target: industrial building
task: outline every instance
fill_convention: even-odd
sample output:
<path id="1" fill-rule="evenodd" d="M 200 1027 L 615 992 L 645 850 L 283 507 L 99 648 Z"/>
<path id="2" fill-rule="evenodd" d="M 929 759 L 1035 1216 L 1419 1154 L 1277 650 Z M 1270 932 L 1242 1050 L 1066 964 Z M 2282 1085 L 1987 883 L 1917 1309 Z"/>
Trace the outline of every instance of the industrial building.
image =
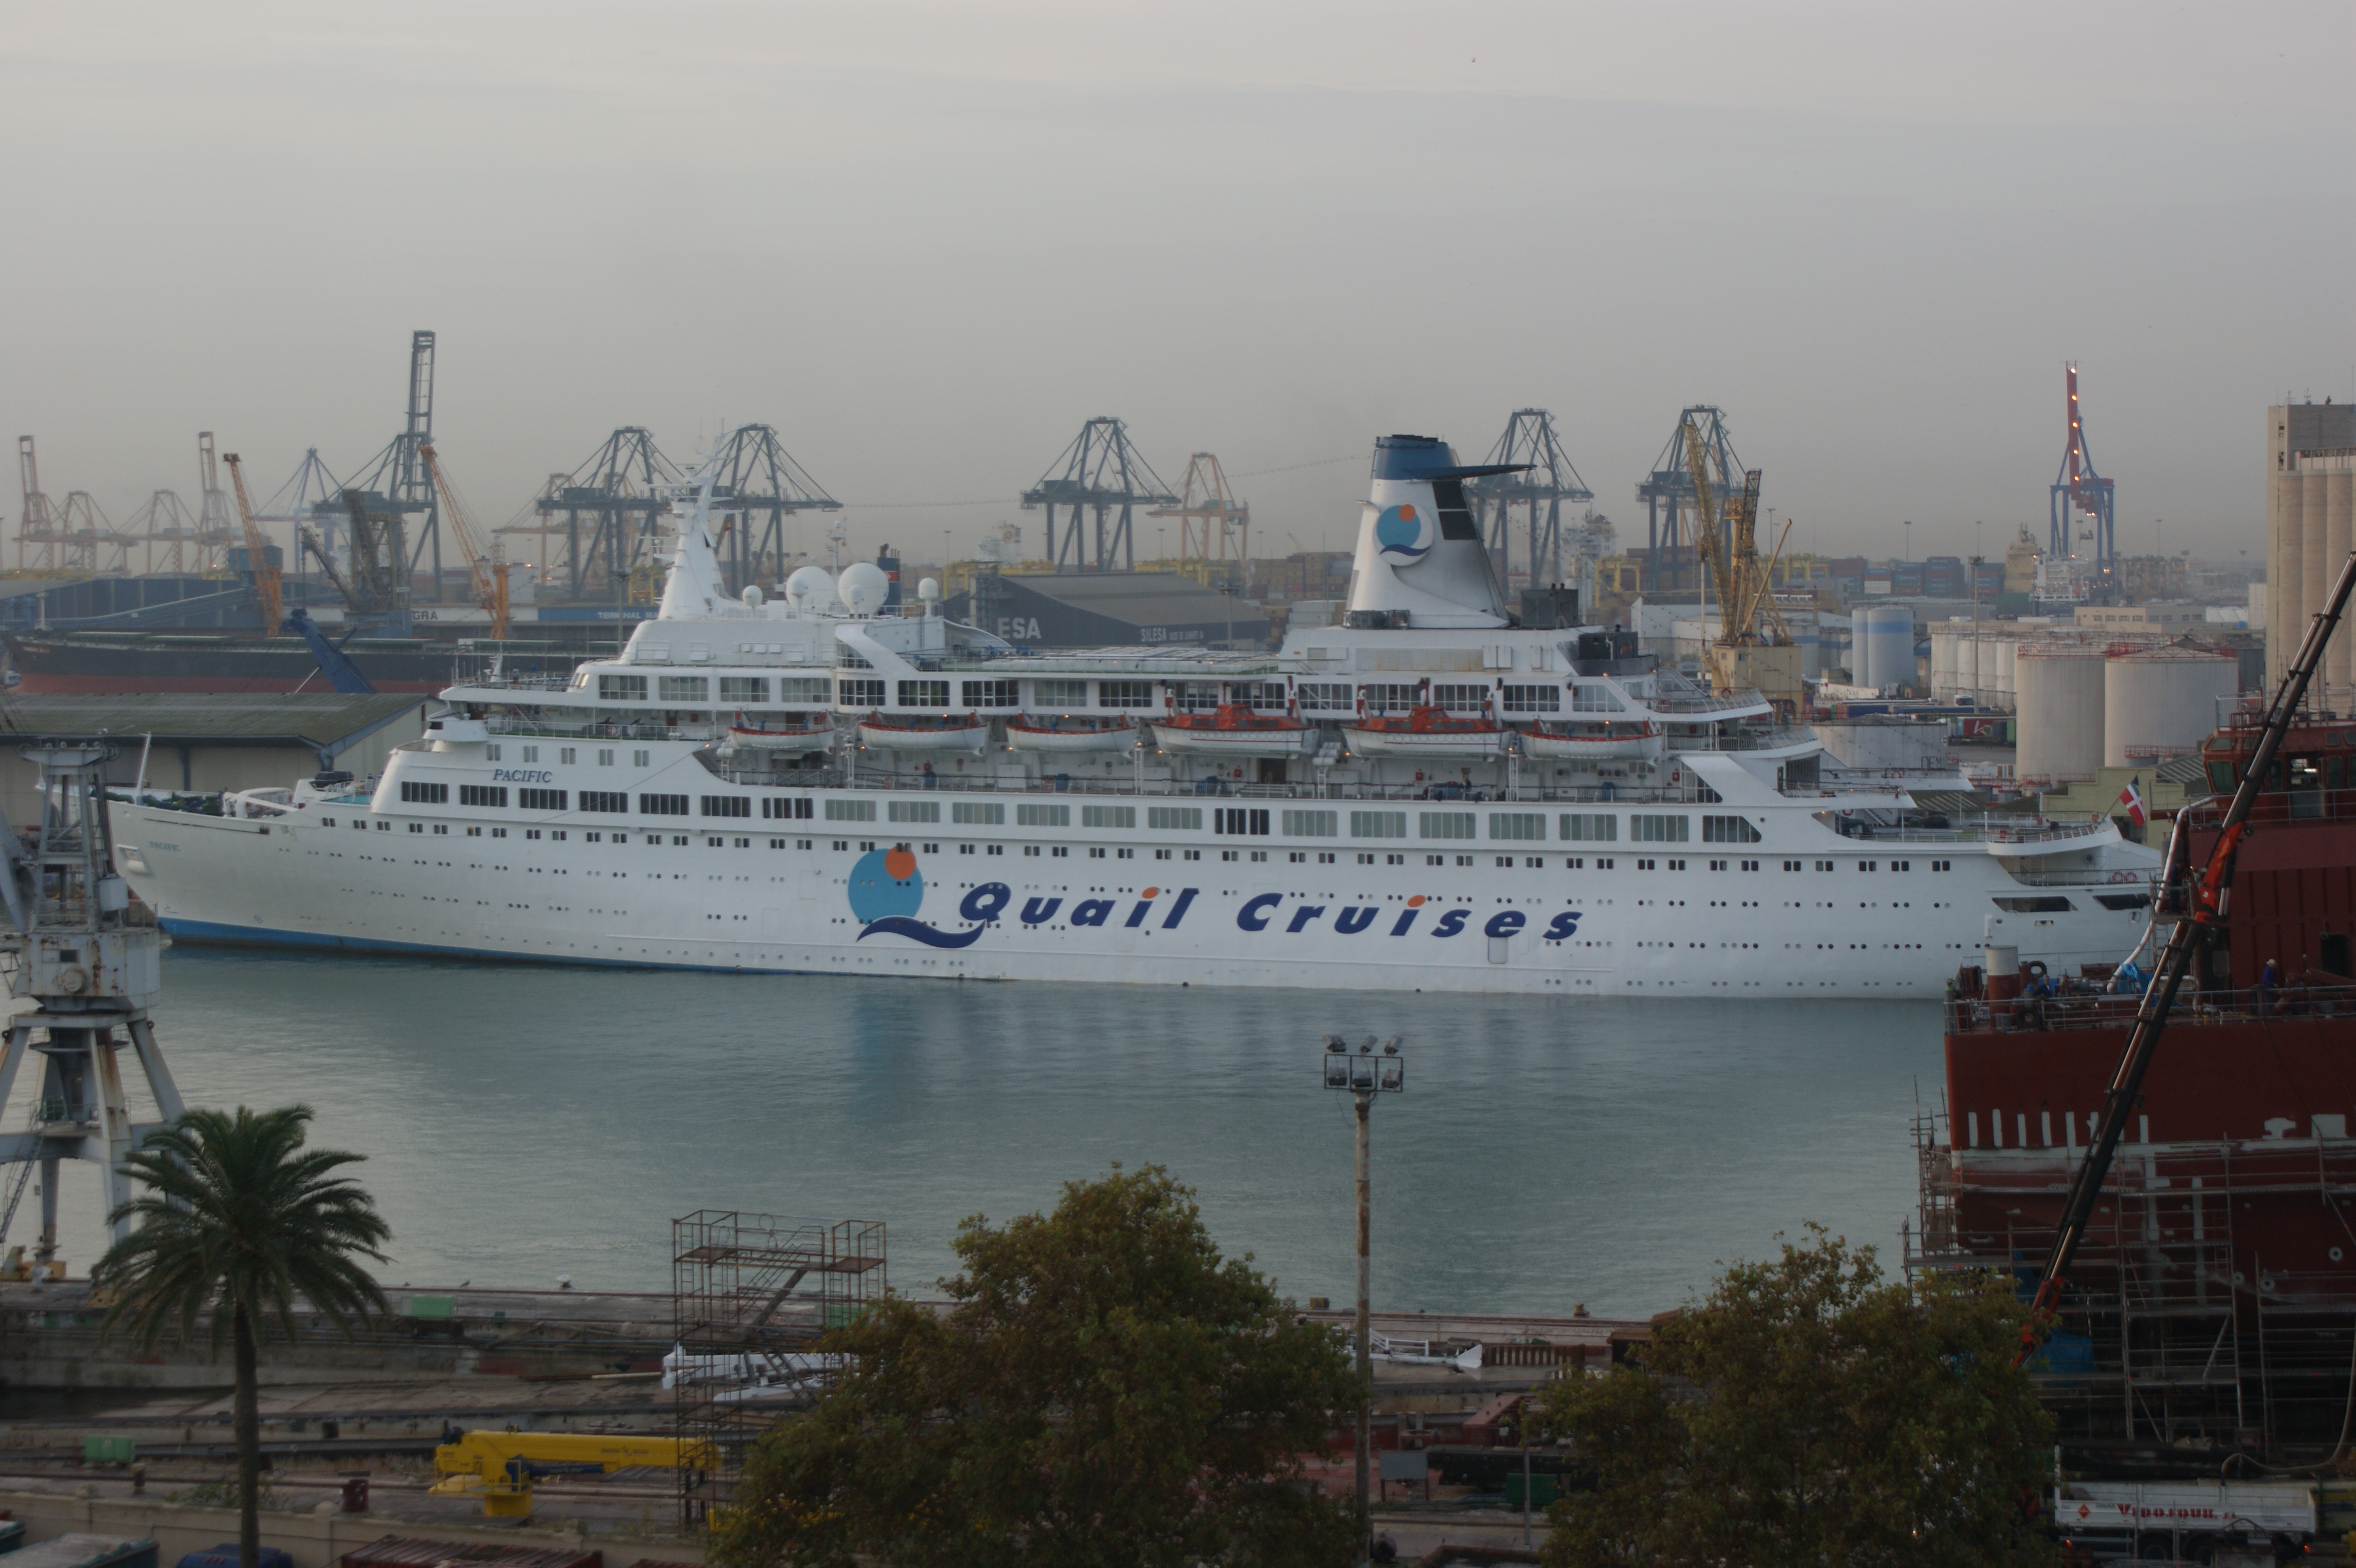
<path id="1" fill-rule="evenodd" d="M 2079 606 L 2073 611 L 2074 625 L 2123 633 L 2176 635 L 2211 625 L 2207 607 L 2181 602 L 2128 605 Z"/>
<path id="2" fill-rule="evenodd" d="M 212 795 L 220 791 L 289 787 L 298 779 L 329 769 L 347 770 L 362 780 L 379 772 L 394 748 L 422 736 L 426 706 L 415 694 L 348 695 L 330 693 L 268 695 L 29 695 L 19 693 L 6 699 L 6 719 L 23 736 L 105 736 L 120 749 L 104 774 L 107 784 L 128 789 L 139 783 L 143 764 L 148 789 Z M 13 823 L 36 820 L 37 768 L 11 747 L 0 747 L 0 802 Z"/>
<path id="3" fill-rule="evenodd" d="M 1242 596 L 1222 594 L 1175 573 L 1088 572 L 1029 575 L 986 574 L 977 579 L 972 592 L 947 601 L 944 613 L 1025 648 L 1194 645 L 1261 645 L 1269 639 L 1270 622 L 1258 606 Z"/>
<path id="4" fill-rule="evenodd" d="M 2270 689 L 2281 682 L 2313 615 L 2322 607 L 2338 568 L 2356 545 L 2356 404 L 2281 404 L 2267 409 L 2266 463 L 2268 627 L 2267 683 Z M 2343 622 L 2332 639 L 2316 682 L 2318 704 L 2345 711 L 2356 674 L 2351 660 L 2356 637 Z"/>

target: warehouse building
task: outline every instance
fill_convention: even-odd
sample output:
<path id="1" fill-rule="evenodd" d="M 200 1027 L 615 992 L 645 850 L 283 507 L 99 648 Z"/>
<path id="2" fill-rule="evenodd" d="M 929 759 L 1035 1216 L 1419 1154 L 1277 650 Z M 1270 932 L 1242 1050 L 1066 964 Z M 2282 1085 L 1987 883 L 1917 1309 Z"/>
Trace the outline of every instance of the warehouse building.
<path id="1" fill-rule="evenodd" d="M 265 695 L 121 695 L 11 694 L 4 715 L 23 741 L 37 736 L 103 737 L 118 749 L 103 775 L 108 784 L 128 789 L 139 782 L 144 759 L 147 789 L 204 795 L 236 789 L 289 787 L 298 779 L 330 769 L 347 770 L 361 780 L 380 772 L 392 749 L 423 735 L 426 703 L 412 694 L 350 695 L 328 693 Z M 0 803 L 13 826 L 25 827 L 37 808 L 37 768 L 22 757 L 23 744 L 0 745 Z"/>
<path id="2" fill-rule="evenodd" d="M 978 577 L 971 592 L 946 601 L 945 613 L 1026 649 L 1123 646 L 1259 646 L 1269 641 L 1271 625 L 1261 608 L 1248 597 L 1222 594 L 1177 573 L 1103 573 L 1022 575 L 987 574 Z"/>

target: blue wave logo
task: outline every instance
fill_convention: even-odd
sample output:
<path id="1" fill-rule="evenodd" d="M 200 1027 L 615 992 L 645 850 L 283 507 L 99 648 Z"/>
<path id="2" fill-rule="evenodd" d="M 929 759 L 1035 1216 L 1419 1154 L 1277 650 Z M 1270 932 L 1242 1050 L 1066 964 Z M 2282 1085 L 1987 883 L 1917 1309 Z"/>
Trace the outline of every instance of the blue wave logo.
<path id="1" fill-rule="evenodd" d="M 1425 537 L 1426 524 L 1419 509 L 1411 503 L 1402 503 L 1387 509 L 1378 516 L 1375 530 L 1379 553 L 1395 561 L 1412 562 L 1425 555 L 1430 547 Z"/>
<path id="2" fill-rule="evenodd" d="M 899 935 L 934 948 L 958 949 L 978 941 L 990 917 L 970 912 L 986 888 L 976 888 L 964 901 L 966 918 L 982 922 L 963 932 L 950 933 L 916 919 L 924 897 L 924 880 L 914 852 L 905 844 L 868 853 L 853 865 L 846 887 L 851 912 L 863 924 L 858 941 L 878 934 Z"/>

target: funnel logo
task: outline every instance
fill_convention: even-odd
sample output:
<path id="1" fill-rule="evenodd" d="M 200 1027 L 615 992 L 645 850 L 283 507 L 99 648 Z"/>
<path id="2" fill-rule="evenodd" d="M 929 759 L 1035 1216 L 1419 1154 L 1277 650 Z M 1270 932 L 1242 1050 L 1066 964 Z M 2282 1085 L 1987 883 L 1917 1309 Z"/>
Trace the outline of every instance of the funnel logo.
<path id="1" fill-rule="evenodd" d="M 1397 562 L 1412 562 L 1424 556 L 1431 546 L 1426 539 L 1426 526 L 1422 512 L 1412 503 L 1402 503 L 1385 510 L 1376 520 L 1375 532 L 1379 552 L 1384 556 Z"/>
<path id="2" fill-rule="evenodd" d="M 858 940 L 877 934 L 898 934 L 937 948 L 962 948 L 978 940 L 985 927 L 979 925 L 962 933 L 944 932 L 916 918 L 924 897 L 924 882 L 914 854 L 905 844 L 867 853 L 853 865 L 846 889 L 852 914 L 864 925 Z"/>

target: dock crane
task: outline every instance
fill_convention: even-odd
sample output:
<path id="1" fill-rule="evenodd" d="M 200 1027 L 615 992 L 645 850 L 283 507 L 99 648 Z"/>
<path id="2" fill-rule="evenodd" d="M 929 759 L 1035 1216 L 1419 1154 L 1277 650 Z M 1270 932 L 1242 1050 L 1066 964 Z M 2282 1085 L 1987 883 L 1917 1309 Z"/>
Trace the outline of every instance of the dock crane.
<path id="1" fill-rule="evenodd" d="M 2328 602 L 2311 619 L 2308 632 L 2267 712 L 2263 728 L 2223 818 L 2209 863 L 2187 888 L 2181 911 L 2139 1006 L 2134 1026 L 2104 1094 L 2096 1139 L 2074 1174 L 2023 1332 L 2020 1362 L 2036 1353 L 2040 1326 L 2051 1321 L 2144 1079 L 2153 1061 L 2203 928 L 2215 928 L 2225 920 L 2237 856 L 2253 809 L 2285 736 L 2291 727 L 2356 584 L 2356 552 L 2344 561 Z"/>
<path id="2" fill-rule="evenodd" d="M 468 564 L 477 603 L 491 613 L 491 638 L 501 641 L 507 638 L 509 619 L 509 598 L 507 563 L 485 553 L 477 544 L 477 532 L 462 502 L 442 470 L 434 446 L 428 439 L 418 449 L 433 478 L 434 491 L 444 503 L 458 542 Z"/>
<path id="3" fill-rule="evenodd" d="M 1708 451 L 1697 424 L 1689 417 L 1682 426 L 1687 466 L 1696 494 L 1698 555 L 1706 563 L 1721 604 L 1719 636 L 1708 644 L 1710 684 L 1719 694 L 1753 688 L 1782 707 L 1795 707 L 1804 693 L 1796 646 L 1769 596 L 1770 569 L 1758 559 L 1756 531 L 1762 471 L 1746 469 L 1740 490 L 1729 499 L 1721 519 L 1708 471 Z M 1762 627 L 1762 611 L 1776 635 L 1771 638 Z M 1733 475 L 1722 477 L 1731 489 Z"/>
<path id="4" fill-rule="evenodd" d="M 282 567 L 268 561 L 268 545 L 257 523 L 249 494 L 242 478 L 240 455 L 231 452 L 223 457 L 230 471 L 242 529 L 249 564 L 261 607 L 261 621 L 264 637 L 277 634 L 283 616 L 283 588 Z"/>

